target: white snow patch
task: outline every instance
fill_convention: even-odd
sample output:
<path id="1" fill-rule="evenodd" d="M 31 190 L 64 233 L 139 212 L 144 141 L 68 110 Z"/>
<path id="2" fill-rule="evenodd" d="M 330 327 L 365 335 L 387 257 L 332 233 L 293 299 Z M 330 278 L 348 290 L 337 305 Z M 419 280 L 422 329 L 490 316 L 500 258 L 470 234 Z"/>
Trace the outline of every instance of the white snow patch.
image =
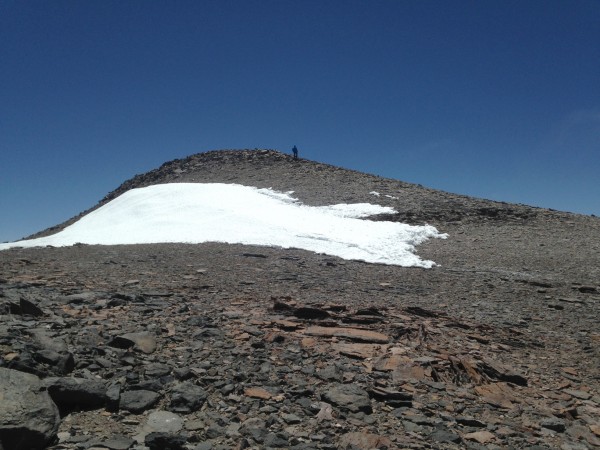
<path id="1" fill-rule="evenodd" d="M 157 185 L 130 190 L 52 236 L 0 245 L 0 250 L 16 247 L 69 246 L 77 243 L 105 245 L 158 243 L 188 243 L 221 242 L 303 249 L 336 256 L 346 259 L 394 265 L 430 268 L 435 262 L 422 260 L 414 254 L 415 246 L 430 238 L 446 238 L 431 226 L 413 226 L 399 223 L 362 220 L 360 218 L 375 214 L 394 213 L 393 208 L 369 204 L 344 204 L 316 207 L 301 204 L 288 193 L 233 184 L 174 183 Z"/>
<path id="2" fill-rule="evenodd" d="M 372 191 L 368 193 L 370 194 L 379 197 L 382 195 L 378 192 L 376 191 Z M 399 198 L 388 194 L 384 194 L 385 197 L 392 199 L 397 199 Z"/>

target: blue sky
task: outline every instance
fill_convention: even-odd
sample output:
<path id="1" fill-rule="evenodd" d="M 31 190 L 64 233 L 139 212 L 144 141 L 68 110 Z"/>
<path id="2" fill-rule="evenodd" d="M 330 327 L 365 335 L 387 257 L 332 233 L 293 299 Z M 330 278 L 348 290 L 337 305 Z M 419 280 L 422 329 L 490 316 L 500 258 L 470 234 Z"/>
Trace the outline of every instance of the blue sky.
<path id="1" fill-rule="evenodd" d="M 202 151 L 225 148 L 273 148 L 288 152 L 295 143 L 302 157 L 462 194 L 600 216 L 600 0 L 531 1 L 269 0 L 139 1 L 0 1 L 0 241 L 13 240 L 58 223 L 90 207 L 126 179 L 156 167 L 166 161 Z"/>

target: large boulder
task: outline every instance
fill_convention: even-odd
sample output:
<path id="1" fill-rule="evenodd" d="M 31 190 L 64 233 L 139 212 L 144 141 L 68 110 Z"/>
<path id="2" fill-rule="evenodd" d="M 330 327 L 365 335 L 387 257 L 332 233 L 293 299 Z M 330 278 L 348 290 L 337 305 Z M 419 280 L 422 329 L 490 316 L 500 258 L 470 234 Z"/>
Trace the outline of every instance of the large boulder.
<path id="1" fill-rule="evenodd" d="M 56 435 L 60 421 L 59 411 L 38 377 L 31 374 L 0 367 L 0 447 L 13 450 L 35 450 L 44 448 L 53 440 Z"/>
<path id="2" fill-rule="evenodd" d="M 104 407 L 107 401 L 107 389 L 103 382 L 95 380 L 90 380 L 82 378 L 66 377 L 57 378 L 53 377 L 44 379 L 44 384 L 47 388 L 48 392 L 52 399 L 59 408 L 61 412 L 65 413 L 72 410 L 89 410 Z"/>

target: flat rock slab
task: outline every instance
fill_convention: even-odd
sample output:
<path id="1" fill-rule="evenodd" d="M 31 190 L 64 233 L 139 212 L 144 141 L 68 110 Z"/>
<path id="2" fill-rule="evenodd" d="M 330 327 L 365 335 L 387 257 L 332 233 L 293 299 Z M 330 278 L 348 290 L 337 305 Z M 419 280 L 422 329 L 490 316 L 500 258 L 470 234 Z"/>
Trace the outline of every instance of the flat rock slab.
<path id="1" fill-rule="evenodd" d="M 82 378 L 64 377 L 60 378 L 47 378 L 44 382 L 53 401 L 61 408 L 76 408 L 84 410 L 98 408 L 104 406 L 107 400 L 106 392 L 107 390 L 103 382 L 99 381 L 90 380 Z"/>
<path id="2" fill-rule="evenodd" d="M 363 359 L 370 358 L 374 357 L 383 351 L 382 346 L 377 344 L 361 343 L 338 343 L 334 345 L 333 344 L 333 348 L 342 355 L 348 356 L 352 358 Z"/>
<path id="3" fill-rule="evenodd" d="M 31 450 L 42 449 L 56 435 L 60 421 L 59 410 L 44 389 L 40 379 L 34 375 L 0 367 L 0 447 L 13 450 Z"/>
<path id="4" fill-rule="evenodd" d="M 119 406 L 120 408 L 131 412 L 135 414 L 138 414 L 148 409 L 159 401 L 160 395 L 156 392 L 145 390 L 138 390 L 136 391 L 128 391 L 121 394 Z"/>
<path id="5" fill-rule="evenodd" d="M 167 411 L 158 410 L 151 413 L 144 428 L 149 430 L 149 432 L 158 431 L 156 432 L 174 433 L 180 431 L 183 427 L 183 419 L 177 414 Z"/>
<path id="6" fill-rule="evenodd" d="M 457 443 L 461 442 L 461 437 L 456 434 L 452 432 L 445 430 L 441 429 L 433 432 L 430 436 L 431 439 L 437 442 L 444 443 Z"/>
<path id="7" fill-rule="evenodd" d="M 380 387 L 375 387 L 369 390 L 371 397 L 377 400 L 382 401 L 396 407 L 405 406 L 409 406 L 412 404 L 413 396 L 412 394 L 405 392 L 398 391 L 393 389 L 388 389 Z"/>
<path id="8" fill-rule="evenodd" d="M 483 431 L 479 431 L 466 434 L 464 438 L 468 440 L 472 440 L 477 442 L 481 444 L 485 444 L 494 440 L 495 438 L 494 434 L 488 431 L 484 430 Z"/>
<path id="9" fill-rule="evenodd" d="M 86 291 L 84 292 L 62 296 L 57 299 L 60 302 L 67 304 L 82 304 L 86 303 L 90 304 L 96 299 L 104 297 L 104 294 L 99 292 Z"/>
<path id="10" fill-rule="evenodd" d="M 389 342 L 390 338 L 384 334 L 368 330 L 356 328 L 333 327 L 310 326 L 303 333 L 310 336 L 327 337 L 334 337 L 343 338 L 354 341 L 376 343 L 384 344 Z"/>
<path id="11" fill-rule="evenodd" d="M 257 387 L 252 387 L 245 389 L 244 394 L 245 395 L 249 397 L 254 398 L 266 400 L 270 399 L 273 395 L 270 392 L 263 388 Z"/>
<path id="12" fill-rule="evenodd" d="M 552 418 L 547 418 L 543 420 L 540 422 L 540 426 L 543 428 L 549 429 L 560 433 L 564 432 L 566 429 L 566 425 L 564 420 L 554 417 L 550 417 Z"/>
<path id="13" fill-rule="evenodd" d="M 583 400 L 587 400 L 591 398 L 593 396 L 588 392 L 579 390 L 569 389 L 564 389 L 563 392 L 573 397 Z"/>
<path id="14" fill-rule="evenodd" d="M 490 384 L 475 387 L 475 392 L 480 395 L 485 402 L 491 405 L 499 408 L 510 409 L 514 407 L 514 403 L 517 402 L 512 390 L 506 383 L 494 383 Z"/>
<path id="15" fill-rule="evenodd" d="M 144 367 L 144 371 L 145 377 L 150 379 L 163 377 L 171 373 L 172 368 L 169 365 L 160 363 L 150 363 Z"/>
<path id="16" fill-rule="evenodd" d="M 139 433 L 135 436 L 135 440 L 139 442 L 144 442 L 145 437 L 149 434 L 154 432 L 163 433 L 176 433 L 183 429 L 184 425 L 183 418 L 177 414 L 168 411 L 158 410 L 149 414 L 146 423 L 142 425 L 138 428 Z M 200 429 L 204 426 L 201 422 Z"/>

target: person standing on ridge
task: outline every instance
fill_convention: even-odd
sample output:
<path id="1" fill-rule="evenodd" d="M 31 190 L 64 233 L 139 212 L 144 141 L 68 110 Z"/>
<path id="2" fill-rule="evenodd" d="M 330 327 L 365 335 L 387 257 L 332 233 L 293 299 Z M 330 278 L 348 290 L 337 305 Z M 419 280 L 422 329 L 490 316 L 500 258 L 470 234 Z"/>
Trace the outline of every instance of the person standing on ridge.
<path id="1" fill-rule="evenodd" d="M 292 149 L 294 159 L 298 159 L 298 150 L 295 144 Z"/>

